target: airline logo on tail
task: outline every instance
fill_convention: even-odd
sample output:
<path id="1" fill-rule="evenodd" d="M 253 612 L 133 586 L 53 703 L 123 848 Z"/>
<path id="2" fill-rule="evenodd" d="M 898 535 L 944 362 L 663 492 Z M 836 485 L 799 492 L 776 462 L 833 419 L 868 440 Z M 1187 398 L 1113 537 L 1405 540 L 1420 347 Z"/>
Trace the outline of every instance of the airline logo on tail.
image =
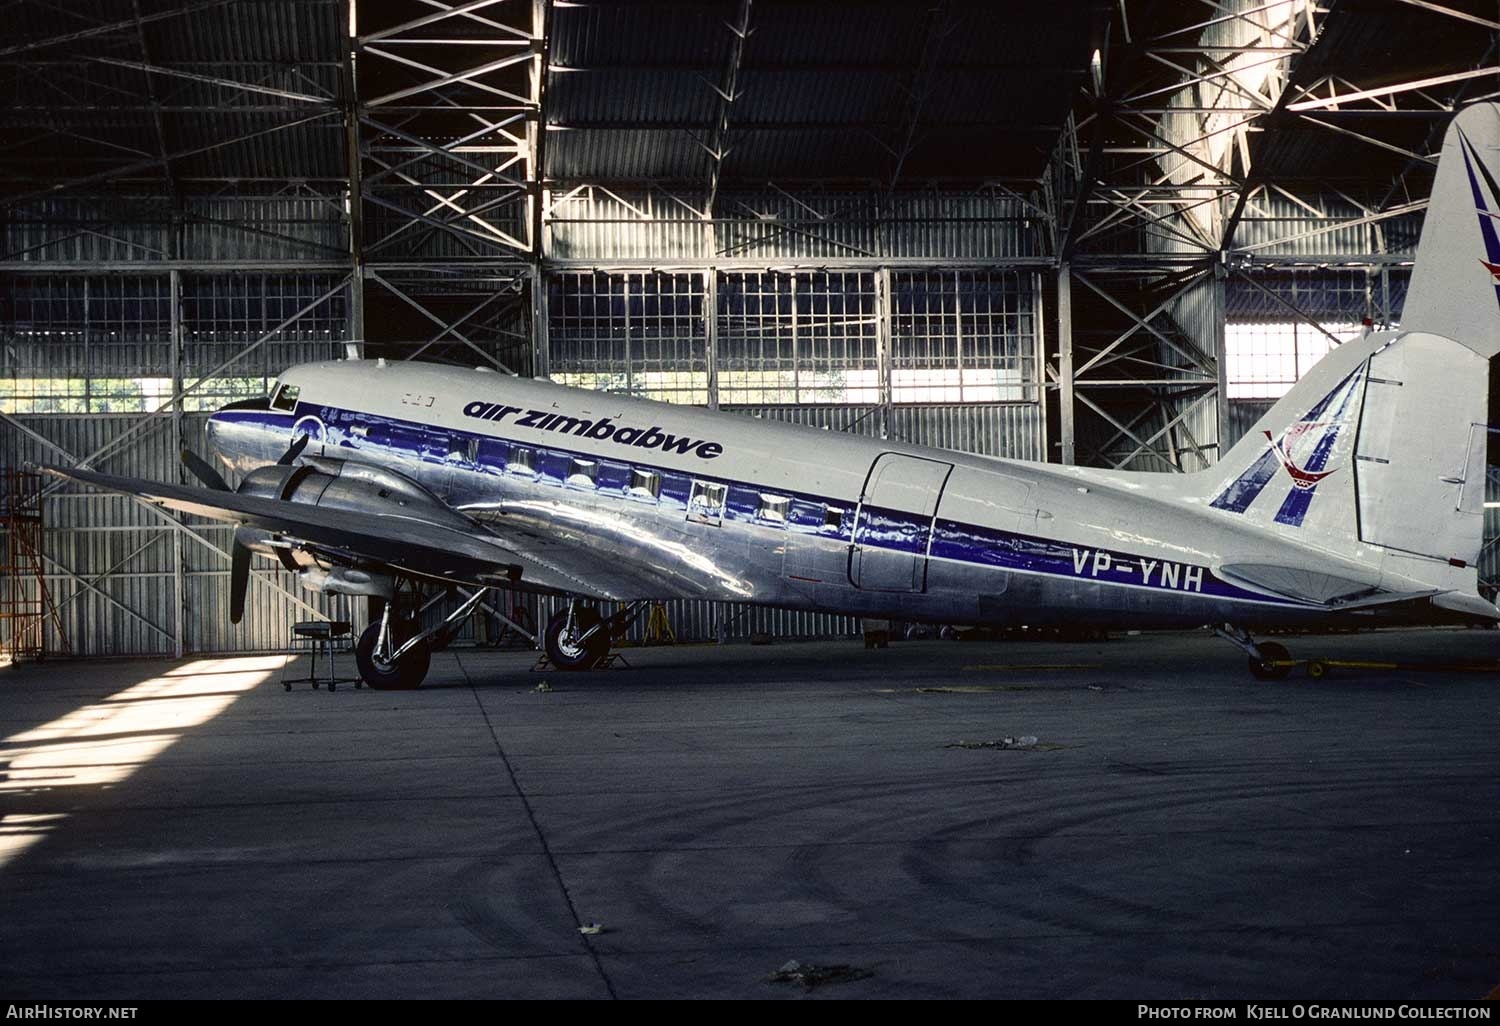
<path id="1" fill-rule="evenodd" d="M 1479 260 L 1491 277 L 1492 283 L 1496 286 L 1497 299 L 1500 299 L 1500 238 L 1497 234 L 1494 222 L 1496 215 L 1491 209 L 1481 185 L 1481 178 L 1492 196 L 1500 196 L 1500 188 L 1482 161 L 1478 159 L 1477 151 L 1462 130 L 1457 129 L 1460 147 L 1472 193 L 1488 258 Z"/>
<path id="2" fill-rule="evenodd" d="M 1296 448 L 1299 441 L 1307 438 L 1314 429 L 1330 427 L 1326 422 L 1301 421 L 1288 428 L 1279 441 L 1268 431 L 1262 433 L 1271 444 L 1272 450 L 1291 479 L 1294 488 L 1306 490 L 1314 488 L 1319 481 L 1337 471 L 1337 467 L 1327 470 L 1315 471 L 1299 467 L 1289 451 Z M 1308 458 L 1317 458 L 1319 450 L 1315 445 Z M 1323 437 L 1328 436 L 1325 430 Z"/>
<path id="3" fill-rule="evenodd" d="M 1274 517 L 1275 522 L 1292 527 L 1301 527 L 1320 482 L 1342 468 L 1328 465 L 1338 455 L 1337 444 L 1355 418 L 1365 367 L 1361 365 L 1342 380 L 1299 420 L 1291 424 L 1277 437 L 1263 431 L 1270 446 L 1252 465 L 1226 486 L 1210 504 L 1214 508 L 1244 514 L 1277 476 L 1277 467 L 1285 471 L 1290 484 Z"/>

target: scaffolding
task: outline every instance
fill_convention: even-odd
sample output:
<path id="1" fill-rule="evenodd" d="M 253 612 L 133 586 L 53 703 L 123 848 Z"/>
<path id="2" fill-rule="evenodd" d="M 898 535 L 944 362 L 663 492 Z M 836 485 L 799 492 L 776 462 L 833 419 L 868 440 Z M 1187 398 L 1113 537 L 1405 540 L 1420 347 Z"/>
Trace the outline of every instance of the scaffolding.
<path id="1" fill-rule="evenodd" d="M 41 482 L 39 474 L 6 468 L 0 476 L 0 589 L 0 663 L 6 664 L 25 659 L 43 659 L 47 653 L 45 623 L 50 618 L 54 627 L 56 644 L 61 652 L 69 653 L 66 635 L 45 582 L 42 556 L 43 522 L 41 511 Z"/>

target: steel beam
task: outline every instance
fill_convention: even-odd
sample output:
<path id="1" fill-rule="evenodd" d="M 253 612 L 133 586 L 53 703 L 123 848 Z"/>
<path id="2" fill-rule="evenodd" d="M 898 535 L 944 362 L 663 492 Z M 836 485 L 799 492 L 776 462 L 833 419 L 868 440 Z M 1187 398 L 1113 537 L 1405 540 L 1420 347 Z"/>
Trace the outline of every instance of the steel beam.
<path id="1" fill-rule="evenodd" d="M 174 398 L 171 404 L 173 450 L 180 451 L 186 446 L 182 425 L 184 410 L 183 398 L 183 334 L 181 318 L 182 289 L 180 271 L 169 271 L 169 286 L 172 390 Z M 173 532 L 174 658 L 182 658 L 186 650 L 185 548 L 183 536 L 186 524 L 184 515 L 179 513 L 174 516 L 184 529 Z M 176 476 L 180 484 L 183 479 L 183 468 L 179 464 Z"/>
<path id="2" fill-rule="evenodd" d="M 0 207 L 14 207 L 64 191 L 124 177 L 161 163 L 162 157 L 151 158 L 115 168 L 54 183 L 47 188 L 0 200 Z M 167 155 L 167 160 L 176 161 L 322 120 L 337 111 L 327 111 L 262 129 L 232 138 L 224 139 L 178 151 Z"/>
<path id="3" fill-rule="evenodd" d="M 727 153 L 732 106 L 739 97 L 738 76 L 746 43 L 753 30 L 750 25 L 753 0 L 739 0 L 735 22 L 724 24 L 732 36 L 720 82 L 717 86 L 710 84 L 717 97 L 716 114 L 710 129 L 708 143 L 699 143 L 708 153 L 710 160 L 708 182 L 705 194 L 704 211 L 711 217 L 714 210 L 721 176 L 723 160 Z"/>
<path id="4" fill-rule="evenodd" d="M 159 65 L 106 57 L 89 57 L 85 59 L 93 63 L 139 70 L 149 75 L 158 75 L 224 87 L 239 91 L 271 96 L 304 104 L 309 104 L 333 108 L 337 102 L 335 97 L 313 95 L 231 79 L 203 74 Z"/>
<path id="5" fill-rule="evenodd" d="M 1451 84 L 1475 78 L 1500 76 L 1500 67 L 1482 67 L 1469 70 L 1365 89 L 1350 93 L 1299 100 L 1286 105 L 1286 111 L 1297 113 L 1334 108 L 1368 99 L 1427 89 L 1437 86 Z M 1310 97 L 1311 89 L 1302 94 Z"/>
<path id="6" fill-rule="evenodd" d="M 140 24 L 152 23 L 210 11 L 237 2 L 237 0 L 207 0 L 209 1 L 152 13 L 141 18 L 136 17 L 86 28 L 0 49 L 0 59 L 51 47 L 74 43 L 87 38 L 128 30 Z"/>
<path id="7" fill-rule="evenodd" d="M 1069 264 L 1062 263 L 1057 270 L 1058 320 L 1059 439 L 1061 447 L 1061 462 L 1066 465 L 1076 464 L 1074 346 L 1072 320 L 1071 284 L 1072 272 Z"/>
<path id="8" fill-rule="evenodd" d="M 718 367 L 719 363 L 717 267 L 708 267 L 702 271 L 703 288 L 703 310 L 707 372 L 707 404 L 709 409 L 716 410 L 720 408 L 719 380 Z"/>

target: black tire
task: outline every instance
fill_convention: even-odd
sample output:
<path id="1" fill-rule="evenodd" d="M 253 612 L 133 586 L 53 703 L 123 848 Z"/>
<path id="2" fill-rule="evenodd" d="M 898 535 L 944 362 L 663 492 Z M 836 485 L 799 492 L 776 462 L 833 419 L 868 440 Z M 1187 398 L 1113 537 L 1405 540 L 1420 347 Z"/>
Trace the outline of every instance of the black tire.
<path id="1" fill-rule="evenodd" d="M 425 640 L 413 646 L 392 666 L 375 658 L 374 653 L 380 629 L 379 621 L 369 625 L 362 633 L 355 647 L 356 662 L 361 678 L 374 690 L 407 690 L 419 688 L 429 668 L 431 653 Z M 417 632 L 415 625 L 408 623 L 392 624 L 393 641 L 398 647 Z"/>
<path id="2" fill-rule="evenodd" d="M 1258 646 L 1262 657 L 1250 656 L 1248 662 L 1250 673 L 1258 680 L 1283 680 L 1291 673 L 1290 654 L 1285 647 L 1275 642 L 1261 642 Z"/>
<path id="3" fill-rule="evenodd" d="M 607 654 L 610 644 L 609 631 L 600 629 L 582 643 L 563 637 L 568 625 L 569 611 L 564 609 L 550 617 L 544 636 L 544 645 L 548 658 L 555 667 L 561 670 L 577 671 L 590 669 Z M 602 622 L 597 610 L 581 606 L 574 617 L 574 635 L 581 635 Z"/>

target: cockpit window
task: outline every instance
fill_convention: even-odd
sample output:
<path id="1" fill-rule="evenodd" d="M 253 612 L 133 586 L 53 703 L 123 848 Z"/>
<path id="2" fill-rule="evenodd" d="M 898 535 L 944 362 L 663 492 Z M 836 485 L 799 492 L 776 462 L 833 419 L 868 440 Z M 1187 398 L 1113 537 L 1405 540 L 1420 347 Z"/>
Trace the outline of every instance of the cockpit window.
<path id="1" fill-rule="evenodd" d="M 294 412 L 300 391 L 299 385 L 281 384 L 277 390 L 271 402 L 271 408 L 279 411 Z"/>

